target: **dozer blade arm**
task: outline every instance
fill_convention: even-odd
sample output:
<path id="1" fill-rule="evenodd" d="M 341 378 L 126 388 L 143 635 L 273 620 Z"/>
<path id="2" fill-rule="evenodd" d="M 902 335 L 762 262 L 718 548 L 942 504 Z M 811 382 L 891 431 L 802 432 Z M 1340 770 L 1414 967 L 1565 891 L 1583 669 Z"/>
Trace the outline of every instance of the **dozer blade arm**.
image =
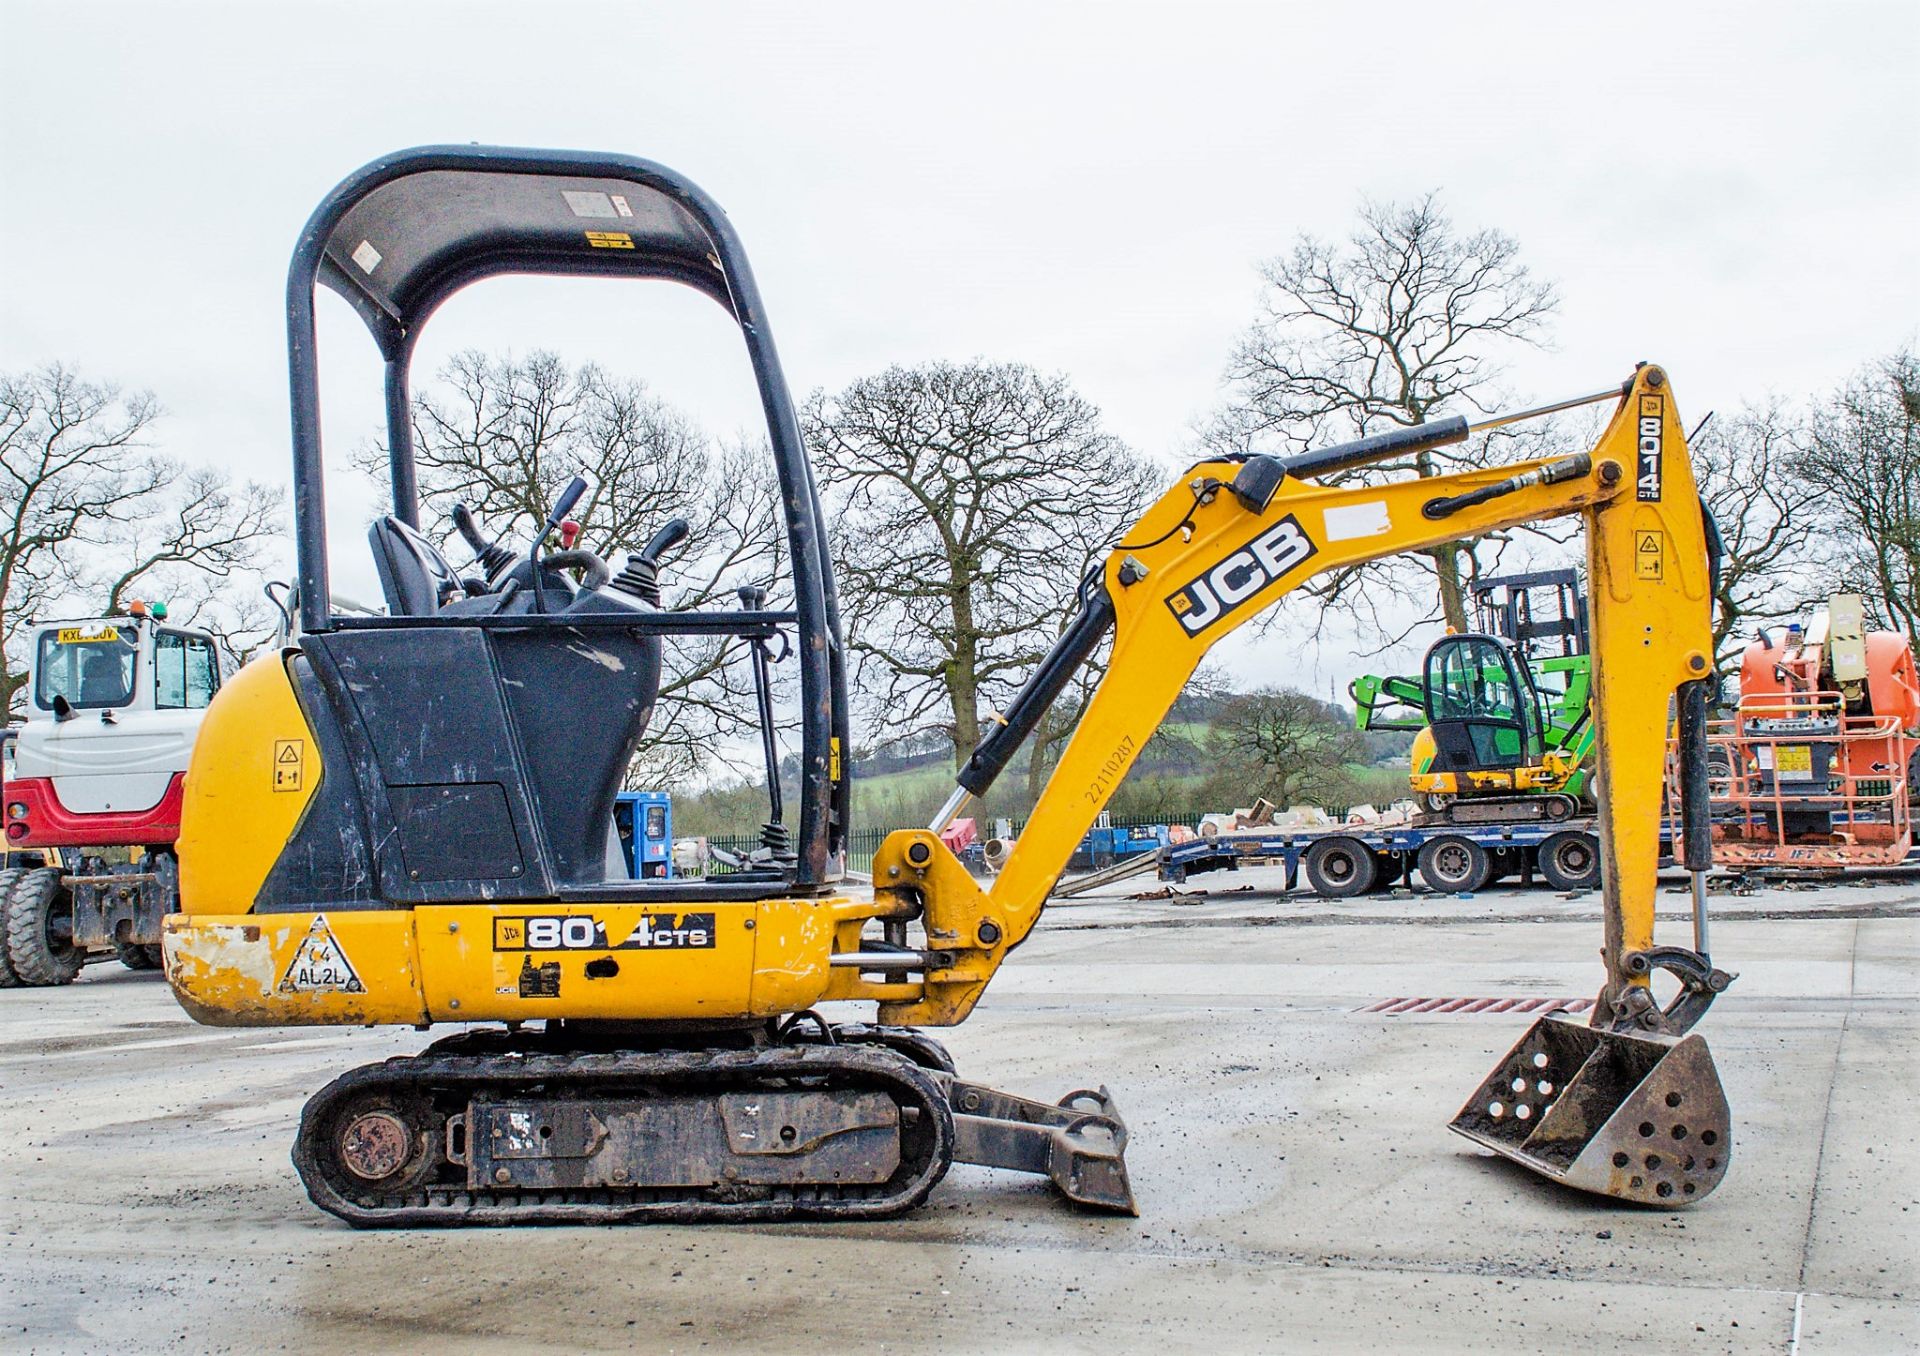
<path id="1" fill-rule="evenodd" d="M 992 890 L 984 894 L 929 830 L 892 834 L 874 862 L 876 892 L 908 917 L 923 905 L 930 946 L 948 963 L 929 968 L 919 996 L 907 1001 L 897 985 L 883 996 L 882 1020 L 942 1026 L 964 1019 L 1007 951 L 1029 933 L 1060 871 L 1210 648 L 1316 575 L 1572 512 L 1586 518 L 1596 649 L 1615 657 L 1610 675 L 1595 659 L 1595 715 L 1603 730 L 1602 763 L 1614 762 L 1612 813 L 1601 821 L 1606 867 L 1609 997 L 1646 989 L 1646 976 L 1631 974 L 1627 958 L 1651 945 L 1667 705 L 1678 685 L 1710 674 L 1709 589 L 1701 513 L 1682 435 L 1662 370 L 1644 365 L 1621 391 L 1614 416 L 1590 452 L 1383 485 L 1333 487 L 1302 478 L 1378 458 L 1388 439 L 1410 444 L 1417 429 L 1285 461 L 1203 462 L 1152 506 L 1106 561 L 1101 582 L 1113 619 L 1112 658 Z M 1466 426 L 1456 419 L 1440 426 L 1433 442 L 1460 441 Z M 1093 646 L 1071 628 L 1063 638 L 1084 656 Z M 978 795 L 986 786 L 976 776 L 963 789 Z"/>
<path id="2" fill-rule="evenodd" d="M 1426 727 L 1424 687 L 1418 678 L 1404 676 L 1362 675 L 1349 685 L 1349 696 L 1355 703 L 1355 725 L 1358 730 L 1413 732 Z"/>

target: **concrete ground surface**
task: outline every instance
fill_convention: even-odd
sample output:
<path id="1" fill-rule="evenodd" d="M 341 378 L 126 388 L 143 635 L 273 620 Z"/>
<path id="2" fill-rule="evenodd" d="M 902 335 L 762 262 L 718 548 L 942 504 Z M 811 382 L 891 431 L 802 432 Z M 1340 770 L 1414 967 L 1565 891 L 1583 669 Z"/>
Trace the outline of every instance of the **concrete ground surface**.
<path id="1" fill-rule="evenodd" d="M 1639 1210 L 1549 1185 L 1446 1132 L 1446 1122 L 1529 1020 L 1517 1014 L 1386 1015 L 1363 1010 L 1387 997 L 1588 997 L 1599 987 L 1597 898 L 1506 888 L 1459 900 L 1418 895 L 1335 902 L 1277 894 L 1271 874 L 1251 871 L 1196 878 L 1184 900 L 1127 901 L 1127 885 L 1057 906 L 1003 970 L 972 1020 L 944 1036 L 969 1077 L 1045 1098 L 1106 1081 L 1128 1120 L 1139 1220 L 1076 1214 L 1034 1179 L 960 1166 L 914 1216 L 875 1225 L 355 1232 L 309 1205 L 287 1158 L 301 1102 L 341 1070 L 425 1044 L 414 1031 L 210 1030 L 185 1021 L 159 978 L 95 964 L 73 988 L 0 993 L 0 1347 L 25 1350 L 348 1351 L 989 1351 L 1894 1352 L 1920 1349 L 1920 874 L 1818 889 L 1715 896 L 1714 959 L 1741 977 L 1702 1024 L 1734 1108 L 1734 1163 L 1718 1193 L 1687 1211 Z M 1684 894 L 1662 895 L 1663 939 L 1685 942 Z"/>

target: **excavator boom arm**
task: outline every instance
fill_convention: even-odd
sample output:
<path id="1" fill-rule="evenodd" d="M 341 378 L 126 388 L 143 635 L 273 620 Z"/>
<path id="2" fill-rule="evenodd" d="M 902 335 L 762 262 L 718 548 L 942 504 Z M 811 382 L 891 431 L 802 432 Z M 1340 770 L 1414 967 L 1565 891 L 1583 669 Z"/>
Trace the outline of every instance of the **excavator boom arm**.
<path id="1" fill-rule="evenodd" d="M 927 830 L 892 834 L 874 863 L 877 893 L 912 892 L 924 905 L 930 947 L 951 949 L 952 964 L 928 969 L 922 996 L 883 1002 L 882 1020 L 939 1025 L 963 1020 L 1007 950 L 1027 935 L 1067 861 L 1209 649 L 1317 575 L 1575 512 L 1585 520 L 1593 614 L 1593 697 L 1603 783 L 1601 819 L 1610 992 L 1646 987 L 1646 977 L 1628 972 L 1629 956 L 1651 946 L 1669 705 L 1681 684 L 1710 676 L 1710 588 L 1703 516 L 1677 414 L 1662 370 L 1644 365 L 1625 388 L 1615 414 L 1589 453 L 1386 484 L 1336 487 L 1287 476 L 1255 507 L 1234 488 L 1243 468 L 1231 462 L 1203 462 L 1150 509 L 1105 563 L 1104 584 L 1113 615 L 1112 659 L 991 891 L 982 894 Z"/>

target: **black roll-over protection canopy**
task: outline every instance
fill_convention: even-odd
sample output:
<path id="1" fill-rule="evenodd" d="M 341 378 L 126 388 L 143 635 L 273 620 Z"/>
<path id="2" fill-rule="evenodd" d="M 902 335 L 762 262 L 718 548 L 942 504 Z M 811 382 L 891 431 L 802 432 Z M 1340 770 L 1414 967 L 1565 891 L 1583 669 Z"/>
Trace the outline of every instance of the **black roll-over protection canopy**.
<path id="1" fill-rule="evenodd" d="M 386 410 L 394 517 L 419 527 L 409 392 L 410 360 L 422 326 L 443 301 L 470 283 L 501 274 L 667 279 L 694 287 L 727 309 L 741 329 L 767 421 L 792 553 L 802 692 L 803 760 L 800 837 L 803 859 L 818 856 L 826 844 L 826 805 L 831 795 L 844 822 L 845 783 L 833 787 L 828 774 L 830 739 L 847 735 L 843 652 L 817 490 L 806 458 L 790 396 L 743 249 L 720 207 L 697 186 L 664 166 L 639 158 L 602 153 L 449 145 L 414 148 L 377 159 L 344 180 L 323 200 L 304 227 L 290 266 L 287 295 L 296 528 L 301 626 L 323 632 L 339 624 L 331 614 L 314 318 L 314 288 L 322 283 L 345 298 L 363 319 L 385 359 Z"/>

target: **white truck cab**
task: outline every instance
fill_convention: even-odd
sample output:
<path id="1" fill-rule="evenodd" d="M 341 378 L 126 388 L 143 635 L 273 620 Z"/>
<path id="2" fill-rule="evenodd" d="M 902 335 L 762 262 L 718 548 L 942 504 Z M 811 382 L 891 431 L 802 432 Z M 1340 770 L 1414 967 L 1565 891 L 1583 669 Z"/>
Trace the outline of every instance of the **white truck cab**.
<path id="1" fill-rule="evenodd" d="M 110 948 L 133 969 L 158 966 L 160 919 L 173 908 L 182 784 L 201 719 L 229 669 L 212 635 L 167 623 L 163 610 L 134 603 L 126 616 L 49 621 L 32 634 L 25 721 L 14 730 L 3 800 L 6 847 L 11 851 L 58 849 L 69 870 L 48 867 L 0 872 L 0 985 L 65 983 L 76 975 L 88 952 Z"/>

